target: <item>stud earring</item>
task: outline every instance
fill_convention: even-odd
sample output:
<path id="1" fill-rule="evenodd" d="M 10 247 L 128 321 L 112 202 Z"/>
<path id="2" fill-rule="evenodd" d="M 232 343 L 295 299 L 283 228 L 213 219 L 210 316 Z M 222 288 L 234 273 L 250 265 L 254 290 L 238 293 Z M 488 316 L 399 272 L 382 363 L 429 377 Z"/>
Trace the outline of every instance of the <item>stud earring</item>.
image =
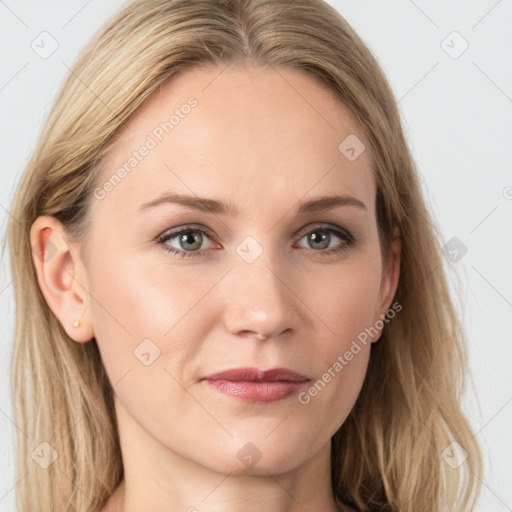
<path id="1" fill-rule="evenodd" d="M 75 320 L 73 323 L 73 327 L 75 328 L 79 328 L 81 324 L 80 320 Z"/>

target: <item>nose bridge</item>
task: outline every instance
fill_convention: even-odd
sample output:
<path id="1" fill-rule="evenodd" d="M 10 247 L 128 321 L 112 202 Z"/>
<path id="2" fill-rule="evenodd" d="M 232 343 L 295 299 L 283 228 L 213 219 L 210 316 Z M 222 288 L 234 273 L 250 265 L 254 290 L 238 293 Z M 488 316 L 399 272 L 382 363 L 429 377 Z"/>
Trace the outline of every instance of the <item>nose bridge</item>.
<path id="1" fill-rule="evenodd" d="M 234 267 L 228 277 L 226 293 L 227 293 L 225 316 L 225 321 L 227 329 L 234 334 L 251 334 L 255 336 L 274 337 L 287 329 L 296 327 L 296 308 L 293 302 L 293 295 L 285 284 L 286 280 L 279 257 L 270 250 L 265 250 L 254 240 L 249 238 L 242 241 L 236 249 L 237 254 L 234 260 Z"/>

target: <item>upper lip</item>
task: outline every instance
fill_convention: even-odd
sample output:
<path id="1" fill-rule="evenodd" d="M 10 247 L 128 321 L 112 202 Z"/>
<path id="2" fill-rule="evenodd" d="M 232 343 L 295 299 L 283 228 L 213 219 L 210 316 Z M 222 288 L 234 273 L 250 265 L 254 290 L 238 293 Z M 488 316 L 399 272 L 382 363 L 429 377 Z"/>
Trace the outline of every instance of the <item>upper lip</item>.
<path id="1" fill-rule="evenodd" d="M 274 368 L 265 370 L 249 367 L 242 368 L 230 369 L 203 377 L 203 380 L 212 380 L 241 381 L 266 382 L 286 381 L 299 382 L 310 380 L 307 377 L 292 370 L 287 368 Z"/>

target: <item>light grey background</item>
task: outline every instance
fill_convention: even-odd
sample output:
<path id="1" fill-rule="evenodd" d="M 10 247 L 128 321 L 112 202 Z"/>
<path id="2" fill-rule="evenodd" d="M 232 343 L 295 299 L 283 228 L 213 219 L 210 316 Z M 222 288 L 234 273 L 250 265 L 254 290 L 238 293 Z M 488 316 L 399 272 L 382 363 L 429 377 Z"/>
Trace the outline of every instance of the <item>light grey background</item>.
<path id="1" fill-rule="evenodd" d="M 512 2 L 508 0 L 493 1 L 359 0 L 330 0 L 371 48 L 386 72 L 398 100 L 413 153 L 420 169 L 429 204 L 442 230 L 444 243 L 456 236 L 469 250 L 453 267 L 463 282 L 463 294 L 454 295 L 469 336 L 471 367 L 480 405 L 471 391 L 466 395 L 465 406 L 484 452 L 486 470 L 482 496 L 476 511 L 512 511 L 512 487 L 510 483 L 510 468 L 512 461 L 512 353 L 510 333 L 512 329 L 512 174 L 510 170 L 512 131 L 512 30 Z M 14 190 L 59 87 L 80 50 L 101 25 L 123 2 L 119 0 L 74 0 L 66 2 L 0 0 L 0 41 L 1 47 L 0 102 L 1 110 L 0 223 L 3 236 Z M 14 427 L 8 376 L 11 352 L 14 309 L 12 279 L 6 258 L 0 266 L 0 320 L 2 327 L 0 345 L 0 512 L 14 511 Z M 32 48 L 30 43 L 46 30 L 60 45 L 52 55 L 43 60 Z M 465 44 L 470 44 L 466 51 L 458 56 Z"/>

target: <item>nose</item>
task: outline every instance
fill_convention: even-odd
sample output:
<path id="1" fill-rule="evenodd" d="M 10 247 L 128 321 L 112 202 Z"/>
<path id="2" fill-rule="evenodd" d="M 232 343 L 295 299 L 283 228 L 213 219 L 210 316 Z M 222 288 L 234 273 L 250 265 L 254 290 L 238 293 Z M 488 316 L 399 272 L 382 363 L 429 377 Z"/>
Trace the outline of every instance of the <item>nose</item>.
<path id="1" fill-rule="evenodd" d="M 227 330 L 235 335 L 263 340 L 280 336 L 298 330 L 299 314 L 300 307 L 297 303 L 297 299 L 288 283 L 287 273 L 280 270 L 276 264 L 271 265 L 267 258 L 262 257 L 250 265 L 243 261 L 235 262 L 235 267 L 226 278 L 224 289 L 226 300 L 224 314 L 224 322 Z"/>

